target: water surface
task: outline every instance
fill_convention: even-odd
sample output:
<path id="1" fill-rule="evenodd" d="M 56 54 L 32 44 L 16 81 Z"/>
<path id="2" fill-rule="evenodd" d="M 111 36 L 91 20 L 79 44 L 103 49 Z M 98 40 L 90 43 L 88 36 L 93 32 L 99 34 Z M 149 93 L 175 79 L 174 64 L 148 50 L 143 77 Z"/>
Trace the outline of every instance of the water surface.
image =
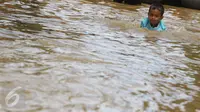
<path id="1" fill-rule="evenodd" d="M 11 0 L 4 0 L 0 2 L 0 69 L 0 82 L 1 92 L 0 103 L 2 112 L 37 112 L 137 112 L 200 112 L 200 105 L 200 29 L 200 11 L 190 9 L 165 6 L 166 10 L 164 20 L 168 29 L 166 32 L 154 32 L 145 30 L 139 28 L 140 21 L 147 15 L 149 5 L 145 4 L 138 6 L 120 4 L 109 1 L 99 0 L 40 0 L 32 2 L 28 2 L 24 0 L 17 1 Z M 18 87 L 22 87 L 15 91 L 21 98 L 14 107 L 9 107 L 5 102 L 9 92 Z M 15 100 L 14 97 L 9 100 L 8 104 L 10 104 Z"/>

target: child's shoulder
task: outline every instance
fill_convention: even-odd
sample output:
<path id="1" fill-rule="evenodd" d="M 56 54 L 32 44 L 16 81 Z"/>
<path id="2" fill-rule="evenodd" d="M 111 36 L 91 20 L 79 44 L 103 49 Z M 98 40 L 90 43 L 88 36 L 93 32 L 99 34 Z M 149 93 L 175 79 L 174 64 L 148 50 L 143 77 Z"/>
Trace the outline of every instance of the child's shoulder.
<path id="1" fill-rule="evenodd" d="M 160 21 L 160 26 L 163 31 L 167 29 L 166 28 L 165 24 L 163 20 Z"/>
<path id="2" fill-rule="evenodd" d="M 149 19 L 148 18 L 144 18 L 141 22 L 141 27 L 146 27 L 149 22 Z"/>

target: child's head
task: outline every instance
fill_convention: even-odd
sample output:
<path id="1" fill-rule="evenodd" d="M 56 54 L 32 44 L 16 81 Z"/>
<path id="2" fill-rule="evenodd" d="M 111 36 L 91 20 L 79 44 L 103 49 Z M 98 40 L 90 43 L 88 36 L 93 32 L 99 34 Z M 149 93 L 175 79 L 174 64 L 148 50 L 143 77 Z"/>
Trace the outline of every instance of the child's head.
<path id="1" fill-rule="evenodd" d="M 160 3 L 155 3 L 151 4 L 151 5 L 149 9 L 148 16 L 148 17 L 152 26 L 155 27 L 159 24 L 160 20 L 162 20 L 163 19 L 164 9 L 163 5 Z"/>

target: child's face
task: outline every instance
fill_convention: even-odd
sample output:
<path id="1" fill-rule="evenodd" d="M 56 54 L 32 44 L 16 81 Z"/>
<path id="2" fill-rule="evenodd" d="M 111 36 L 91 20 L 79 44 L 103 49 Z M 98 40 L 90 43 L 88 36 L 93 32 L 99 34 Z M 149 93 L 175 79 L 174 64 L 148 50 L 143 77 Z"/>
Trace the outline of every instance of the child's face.
<path id="1" fill-rule="evenodd" d="M 159 24 L 160 20 L 162 20 L 163 16 L 161 15 L 161 11 L 157 10 L 159 9 L 153 9 L 155 10 L 151 9 L 148 14 L 148 17 L 152 26 L 155 27 Z"/>

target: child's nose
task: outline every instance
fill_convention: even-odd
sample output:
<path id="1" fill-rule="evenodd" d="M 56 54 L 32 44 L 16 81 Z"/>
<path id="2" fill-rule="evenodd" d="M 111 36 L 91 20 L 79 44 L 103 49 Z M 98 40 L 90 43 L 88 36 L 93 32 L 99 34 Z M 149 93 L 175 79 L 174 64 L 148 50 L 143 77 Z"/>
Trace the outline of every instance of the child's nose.
<path id="1" fill-rule="evenodd" d="M 156 18 L 156 16 L 154 16 L 151 18 L 155 20 Z"/>

